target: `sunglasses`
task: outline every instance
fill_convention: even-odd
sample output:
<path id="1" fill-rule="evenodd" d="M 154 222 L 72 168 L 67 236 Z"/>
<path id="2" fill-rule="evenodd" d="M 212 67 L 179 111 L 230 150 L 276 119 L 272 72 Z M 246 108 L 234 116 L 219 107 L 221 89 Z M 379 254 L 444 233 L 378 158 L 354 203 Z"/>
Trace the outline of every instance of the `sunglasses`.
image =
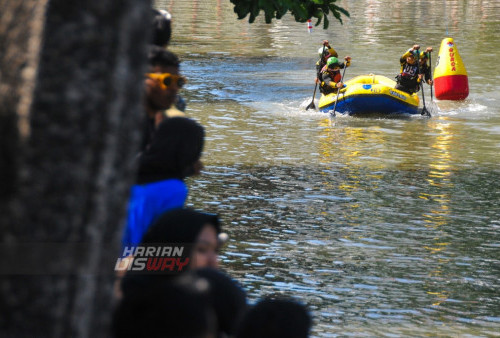
<path id="1" fill-rule="evenodd" d="M 185 77 L 168 73 L 160 73 L 162 74 L 154 73 L 147 73 L 146 75 L 151 79 L 158 81 L 160 84 L 161 88 L 165 90 L 174 84 L 180 89 L 181 88 L 187 83 L 187 81 Z"/>

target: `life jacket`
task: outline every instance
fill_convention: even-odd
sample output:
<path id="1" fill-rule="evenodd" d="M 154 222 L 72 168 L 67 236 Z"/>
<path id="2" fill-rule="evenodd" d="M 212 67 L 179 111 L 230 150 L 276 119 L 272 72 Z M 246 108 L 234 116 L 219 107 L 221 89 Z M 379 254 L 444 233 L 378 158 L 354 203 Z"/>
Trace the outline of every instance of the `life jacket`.
<path id="1" fill-rule="evenodd" d="M 340 82 L 342 80 L 342 76 L 340 72 L 341 71 L 336 71 L 335 73 L 334 71 L 333 81 L 336 83 Z"/>
<path id="2" fill-rule="evenodd" d="M 326 64 L 321 70 L 321 74 L 322 73 L 328 72 L 333 81 L 337 83 L 337 82 L 341 81 L 342 77 L 339 70 L 334 72 L 332 71 L 328 71 L 328 68 Z M 333 78 L 332 76 L 333 73 Z"/>
<path id="3" fill-rule="evenodd" d="M 400 73 L 401 77 L 412 79 L 416 78 L 418 75 L 418 69 L 419 69 L 416 63 L 412 65 L 408 63 L 404 63 L 401 68 L 401 72 Z"/>
<path id="4" fill-rule="evenodd" d="M 321 93 L 326 94 L 333 92 L 337 92 L 337 88 L 336 87 L 332 87 L 328 84 L 329 85 L 325 84 L 325 75 L 330 79 L 329 83 L 333 82 L 336 83 L 340 82 L 342 80 L 342 76 L 340 72 L 341 71 L 335 71 L 335 72 L 327 70 L 327 66 L 325 66 L 322 70 L 321 75 L 320 82 L 321 80 L 320 91 Z"/>
<path id="5" fill-rule="evenodd" d="M 419 68 L 417 65 L 416 61 L 413 65 L 406 62 L 402 63 L 401 68 L 401 72 L 396 77 L 397 83 L 413 92 L 414 91 L 418 91 L 419 89 L 418 76 Z"/>

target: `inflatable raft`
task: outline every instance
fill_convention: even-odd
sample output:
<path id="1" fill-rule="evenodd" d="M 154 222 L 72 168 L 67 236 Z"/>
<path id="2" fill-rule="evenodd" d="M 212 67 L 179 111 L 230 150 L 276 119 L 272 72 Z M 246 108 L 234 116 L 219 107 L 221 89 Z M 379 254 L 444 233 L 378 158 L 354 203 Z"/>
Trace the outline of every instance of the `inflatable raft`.
<path id="1" fill-rule="evenodd" d="M 361 75 L 345 82 L 345 86 L 339 91 L 337 104 L 335 105 L 337 93 L 332 93 L 325 95 L 322 94 L 319 103 L 319 110 L 323 112 L 331 112 L 335 108 L 335 113 L 357 116 L 371 114 L 382 114 L 386 115 L 403 114 L 418 114 L 419 99 L 416 93 L 411 95 L 405 92 L 395 89 L 396 82 L 384 76 L 378 75 L 370 74 L 368 75 Z"/>

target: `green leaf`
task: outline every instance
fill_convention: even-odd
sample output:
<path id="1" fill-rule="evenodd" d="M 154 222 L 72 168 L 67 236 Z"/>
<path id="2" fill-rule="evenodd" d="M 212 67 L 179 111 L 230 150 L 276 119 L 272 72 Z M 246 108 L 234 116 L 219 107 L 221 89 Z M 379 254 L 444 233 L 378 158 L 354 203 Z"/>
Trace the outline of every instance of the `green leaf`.
<path id="1" fill-rule="evenodd" d="M 325 15 L 329 14 L 329 6 L 327 5 L 323 5 L 322 7 L 321 5 L 321 10 L 323 11 Z"/>
<path id="2" fill-rule="evenodd" d="M 239 1 L 241 2 L 235 4 L 234 11 L 237 14 L 238 18 L 238 19 L 242 19 L 246 17 L 250 10 L 250 3 L 242 1 Z"/>
<path id="3" fill-rule="evenodd" d="M 323 24 L 324 29 L 328 29 L 329 23 L 328 16 L 331 10 L 333 17 L 342 23 L 341 13 L 349 18 L 349 12 L 341 7 L 335 5 L 336 0 L 229 0 L 234 6 L 234 11 L 237 15 L 238 19 L 243 19 L 249 14 L 249 22 L 253 23 L 262 10 L 264 13 L 266 23 L 271 23 L 274 18 L 279 19 L 283 17 L 288 11 L 292 14 L 297 22 L 304 22 L 313 17 L 317 18 L 316 26 L 320 24 L 324 17 Z"/>
<path id="4" fill-rule="evenodd" d="M 265 22 L 269 24 L 270 23 L 271 23 L 275 15 L 275 10 L 272 2 L 264 0 L 259 0 L 259 6 L 262 10 L 263 9 L 265 16 Z"/>
<path id="5" fill-rule="evenodd" d="M 273 1 L 274 6 L 276 10 L 276 18 L 279 19 L 288 12 L 289 8 L 285 1 Z"/>
<path id="6" fill-rule="evenodd" d="M 252 23 L 259 14 L 260 10 L 259 2 L 257 1 L 253 1 L 251 7 L 251 19 L 254 19 L 251 21 Z"/>
<path id="7" fill-rule="evenodd" d="M 340 14 L 341 13 L 334 8 L 332 8 L 333 7 L 335 6 L 333 5 L 331 5 L 331 8 L 332 12 L 333 16 L 338 20 L 339 20 L 341 24 L 343 24 Z"/>
<path id="8" fill-rule="evenodd" d="M 324 15 L 323 11 L 319 8 L 318 9 L 317 8 L 313 14 L 313 16 L 319 19 L 322 18 L 323 14 Z"/>
<path id="9" fill-rule="evenodd" d="M 338 6 L 334 4 L 330 4 L 330 8 L 332 11 L 333 12 L 340 12 L 345 15 L 345 16 L 350 17 L 350 15 L 348 11 L 343 8 Z"/>
<path id="10" fill-rule="evenodd" d="M 296 19 L 296 21 L 303 22 L 307 21 L 308 17 L 309 18 L 307 9 L 306 9 L 304 4 L 302 3 L 293 7 L 293 13 Z"/>
<path id="11" fill-rule="evenodd" d="M 319 26 L 320 22 L 321 23 L 323 15 L 322 17 L 318 18 L 317 23 L 316 21 L 315 26 Z"/>

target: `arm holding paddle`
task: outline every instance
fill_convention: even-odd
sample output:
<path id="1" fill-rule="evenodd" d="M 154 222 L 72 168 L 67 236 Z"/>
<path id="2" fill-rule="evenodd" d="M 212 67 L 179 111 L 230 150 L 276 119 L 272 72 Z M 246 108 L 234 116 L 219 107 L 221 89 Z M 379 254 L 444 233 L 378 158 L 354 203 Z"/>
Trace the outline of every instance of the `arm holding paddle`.
<path id="1" fill-rule="evenodd" d="M 430 66 L 427 64 L 427 60 L 428 58 L 430 63 L 430 54 L 433 50 L 433 48 L 431 47 L 427 47 L 425 53 L 423 53 L 423 57 L 421 56 L 423 63 L 423 71 L 425 78 L 425 82 L 432 87 L 433 83 Z"/>
<path id="2" fill-rule="evenodd" d="M 324 40 L 323 43 L 323 47 L 321 47 L 318 51 L 319 55 L 319 59 L 316 64 L 317 79 L 317 83 L 324 66 L 325 66 L 328 58 L 332 56 L 337 57 L 338 57 L 338 55 L 336 51 L 331 47 L 328 41 L 329 40 Z"/>
<path id="3" fill-rule="evenodd" d="M 344 74 L 345 72 L 345 68 L 349 67 L 352 58 L 349 56 L 345 56 L 347 57 L 344 57 L 345 62 L 344 63 L 340 65 L 340 69 L 344 69 Z M 342 88 L 344 86 L 343 79 L 343 74 L 340 81 L 336 83 L 336 87 L 338 88 Z"/>
<path id="4" fill-rule="evenodd" d="M 400 61 L 400 62 L 402 65 L 408 61 L 407 58 L 411 56 L 414 56 L 414 53 L 419 52 L 417 51 L 421 48 L 420 47 L 417 43 L 416 45 L 409 49 L 401 56 Z"/>
<path id="5" fill-rule="evenodd" d="M 345 67 L 349 67 L 350 65 L 351 59 L 353 59 L 349 56 L 345 56 L 347 57 L 344 57 L 345 63 L 344 62 Z"/>
<path id="6" fill-rule="evenodd" d="M 421 115 L 425 115 L 429 117 L 431 117 L 431 115 L 426 106 L 425 101 L 425 96 L 423 86 L 424 85 L 420 85 L 421 80 L 422 80 L 424 73 L 424 68 L 422 64 L 420 63 L 425 60 L 425 53 L 421 53 L 424 55 L 421 59 L 421 55 L 420 52 L 419 54 L 418 49 L 414 51 L 416 60 L 417 71 L 418 77 L 418 81 L 419 85 L 417 86 L 417 91 L 419 86 L 421 87 L 421 91 L 423 103 L 423 108 L 421 114 Z"/>
<path id="7" fill-rule="evenodd" d="M 336 116 L 335 112 L 338 100 L 338 97 L 340 92 L 340 88 L 343 87 L 343 81 L 345 74 L 346 69 L 349 65 L 350 66 L 351 57 L 350 56 L 346 56 L 344 59 L 345 61 L 342 66 L 343 70 L 344 69 L 340 80 L 337 84 L 337 91 L 336 98 L 333 110 L 330 113 L 330 115 L 334 117 Z M 340 87 L 339 85 L 340 83 Z"/>
<path id="8" fill-rule="evenodd" d="M 338 100 L 339 92 L 340 94 L 340 88 L 337 92 L 336 98 L 333 110 L 330 113 L 331 116 L 335 117 L 336 115 L 336 113 L 335 113 Z M 342 80 L 343 80 L 347 66 L 346 68 L 345 66 L 342 74 Z"/>
<path id="9" fill-rule="evenodd" d="M 333 47 L 331 47 L 328 40 L 324 40 L 323 43 L 323 44 L 326 48 L 330 56 L 333 56 L 338 57 L 338 54 Z"/>
<path id="10" fill-rule="evenodd" d="M 350 65 L 351 57 L 347 56 L 343 59 L 347 60 L 343 63 L 340 63 L 336 57 L 330 57 L 327 62 L 327 64 L 321 75 L 321 86 L 320 88 L 323 94 L 328 94 L 336 91 L 343 86 L 342 77 L 339 69 L 344 69 Z"/>

